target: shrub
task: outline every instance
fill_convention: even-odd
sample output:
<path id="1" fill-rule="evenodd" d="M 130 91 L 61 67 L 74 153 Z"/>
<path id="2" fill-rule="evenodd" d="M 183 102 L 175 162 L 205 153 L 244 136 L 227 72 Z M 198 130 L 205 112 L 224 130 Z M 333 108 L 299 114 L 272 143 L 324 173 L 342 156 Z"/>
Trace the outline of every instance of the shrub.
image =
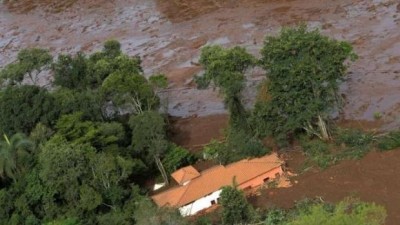
<path id="1" fill-rule="evenodd" d="M 321 168 L 324 169 L 328 167 L 333 164 L 336 160 L 334 156 L 331 154 L 330 149 L 330 145 L 323 141 L 319 139 L 311 140 L 307 140 L 303 139 L 302 141 L 301 139 L 301 145 L 306 156 L 308 157 Z"/>
<path id="2" fill-rule="evenodd" d="M 285 211 L 281 209 L 277 208 L 275 209 L 273 209 L 269 210 L 266 216 L 265 223 L 265 225 L 279 225 L 286 221 L 286 216 L 287 216 Z"/>
<path id="3" fill-rule="evenodd" d="M 382 137 L 377 141 L 377 145 L 379 149 L 384 151 L 387 150 L 391 150 L 400 147 L 400 131 L 393 131 L 395 132 L 390 132 L 389 134 Z"/>

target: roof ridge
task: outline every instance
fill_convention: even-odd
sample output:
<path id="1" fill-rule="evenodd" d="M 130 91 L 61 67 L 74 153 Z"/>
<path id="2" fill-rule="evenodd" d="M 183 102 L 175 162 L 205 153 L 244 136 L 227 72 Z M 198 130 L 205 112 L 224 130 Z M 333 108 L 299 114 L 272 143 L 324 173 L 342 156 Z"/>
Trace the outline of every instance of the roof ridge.
<path id="1" fill-rule="evenodd" d="M 223 168 L 226 169 L 226 166 L 222 165 L 218 165 L 214 166 L 205 170 L 200 172 L 201 175 L 205 173 L 208 173 L 219 168 Z"/>
<path id="2" fill-rule="evenodd" d="M 177 202 L 176 205 L 180 205 L 180 203 L 183 198 L 183 195 L 184 197 L 189 188 L 190 184 L 191 183 L 188 184 L 184 186 L 179 186 L 181 187 L 185 187 L 185 189 L 181 196 L 180 197 Z"/>

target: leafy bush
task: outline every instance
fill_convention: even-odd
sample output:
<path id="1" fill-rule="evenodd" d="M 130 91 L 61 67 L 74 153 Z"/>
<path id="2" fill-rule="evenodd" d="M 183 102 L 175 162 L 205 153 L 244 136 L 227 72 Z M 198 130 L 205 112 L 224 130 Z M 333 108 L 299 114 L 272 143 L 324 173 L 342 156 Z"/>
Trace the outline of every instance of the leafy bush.
<path id="1" fill-rule="evenodd" d="M 285 211 L 281 209 L 277 208 L 273 209 L 270 209 L 267 213 L 265 221 L 265 225 L 279 225 L 286 221 L 287 220 L 287 216 Z"/>
<path id="2" fill-rule="evenodd" d="M 203 156 L 207 159 L 217 159 L 220 163 L 224 164 L 228 164 L 245 158 L 258 157 L 262 156 L 270 152 L 270 149 L 265 148 L 260 140 L 257 138 L 248 134 L 243 130 L 230 129 L 226 138 L 226 142 L 218 142 L 214 140 L 208 145 L 204 148 L 203 152 Z"/>
<path id="3" fill-rule="evenodd" d="M 307 156 L 321 168 L 324 169 L 335 163 L 335 157 L 331 154 L 330 149 L 330 145 L 327 143 L 323 141 L 318 139 L 310 140 L 303 139 L 302 141 L 301 139 L 301 145 L 306 156 Z"/>
<path id="4" fill-rule="evenodd" d="M 384 151 L 387 150 L 391 150 L 400 147 L 400 131 L 392 131 L 394 132 L 390 132 L 389 134 L 382 137 L 378 139 L 377 144 L 377 145 L 379 149 Z"/>
<path id="5" fill-rule="evenodd" d="M 336 136 L 336 143 L 339 145 L 344 145 L 345 149 L 343 149 L 339 156 L 342 158 L 349 158 L 358 159 L 362 157 L 371 150 L 374 139 L 373 135 L 369 133 L 364 132 L 360 130 L 352 129 L 338 129 Z"/>
<path id="6" fill-rule="evenodd" d="M 0 129 L 7 134 L 12 134 L 18 132 L 22 132 L 28 135 L 38 122 L 40 122 L 46 125 L 52 125 L 57 117 L 58 115 L 58 110 L 56 107 L 54 98 L 50 95 L 46 89 L 34 86 L 26 85 L 21 86 L 11 86 L 6 88 L 0 92 Z"/>
<path id="7" fill-rule="evenodd" d="M 163 164 L 168 174 L 170 174 L 182 167 L 193 164 L 196 160 L 196 157 L 187 150 L 181 147 L 174 144 L 170 144 L 166 154 L 162 161 Z"/>
<path id="8" fill-rule="evenodd" d="M 364 132 L 360 130 L 354 129 L 338 129 L 336 136 L 336 141 L 339 145 L 343 143 L 347 146 L 352 147 L 363 147 L 367 146 L 373 142 L 373 137 L 374 136 L 369 133 Z"/>

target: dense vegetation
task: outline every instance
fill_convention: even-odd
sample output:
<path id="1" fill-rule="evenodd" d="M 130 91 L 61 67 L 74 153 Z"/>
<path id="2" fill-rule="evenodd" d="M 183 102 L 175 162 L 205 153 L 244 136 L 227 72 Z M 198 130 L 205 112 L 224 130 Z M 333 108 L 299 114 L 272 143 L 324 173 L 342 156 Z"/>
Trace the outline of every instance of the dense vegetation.
<path id="1" fill-rule="evenodd" d="M 160 102 L 156 94 L 157 89 L 167 86 L 166 78 L 159 74 L 148 79 L 143 75 L 139 57 L 131 58 L 121 52 L 118 41 L 107 41 L 103 50 L 88 56 L 82 53 L 74 55 L 59 55 L 55 61 L 47 51 L 39 49 L 29 49 L 20 51 L 16 62 L 5 67 L 0 73 L 3 85 L 0 95 L 0 126 L 2 133 L 0 144 L 0 212 L 1 224 L 150 224 L 145 221 L 151 219 L 142 213 L 162 213 L 153 211 L 139 211 L 146 207 L 156 208 L 145 196 L 146 189 L 139 188 L 147 176 L 157 176 L 157 168 L 168 183 L 167 173 L 177 168 L 194 162 L 195 157 L 186 150 L 169 142 L 167 138 L 166 117 L 157 112 Z M 35 85 L 43 70 L 55 74 L 52 91 Z M 165 219 L 160 219 L 160 223 L 167 220 L 177 221 L 182 219 L 172 210 L 165 210 Z"/>

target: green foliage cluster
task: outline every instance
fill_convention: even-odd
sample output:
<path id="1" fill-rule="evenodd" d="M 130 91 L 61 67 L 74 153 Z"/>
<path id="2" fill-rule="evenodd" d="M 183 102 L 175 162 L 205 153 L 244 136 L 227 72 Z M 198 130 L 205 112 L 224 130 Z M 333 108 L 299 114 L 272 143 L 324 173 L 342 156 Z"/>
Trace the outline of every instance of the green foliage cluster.
<path id="1" fill-rule="evenodd" d="M 222 224 L 226 225 L 239 224 L 247 224 L 255 220 L 255 214 L 254 210 L 251 206 L 247 201 L 243 192 L 244 191 L 238 190 L 234 183 L 233 186 L 229 186 L 223 187 L 220 196 L 219 202 L 222 207 Z"/>
<path id="2" fill-rule="evenodd" d="M 386 210 L 381 206 L 371 203 L 365 203 L 353 198 L 347 198 L 335 205 L 319 201 L 306 199 L 297 203 L 295 207 L 289 211 L 285 211 L 281 209 L 273 209 L 269 210 L 266 216 L 265 223 L 267 225 L 317 225 L 321 224 L 338 225 L 364 224 L 379 225 L 383 225 L 386 217 Z"/>
<path id="3" fill-rule="evenodd" d="M 300 137 L 300 143 L 302 148 L 305 154 L 310 160 L 321 168 L 324 169 L 342 160 L 347 159 L 359 159 L 365 155 L 369 152 L 374 148 L 375 140 L 374 136 L 370 133 L 366 132 L 356 129 L 343 129 L 339 128 L 335 130 L 334 137 L 336 143 L 331 143 L 323 141 L 319 139 L 313 139 L 309 137 Z"/>
<path id="4" fill-rule="evenodd" d="M 325 169 L 337 162 L 338 159 L 332 151 L 333 147 L 334 146 L 318 139 L 310 140 L 306 138 L 306 139 L 301 140 L 301 145 L 304 153 L 308 158 L 312 162 L 316 164 L 319 168 Z M 306 162 L 307 165 L 310 162 Z"/>
<path id="5" fill-rule="evenodd" d="M 335 136 L 336 138 L 336 143 L 344 148 L 341 153 L 340 157 L 345 158 L 358 159 L 362 157 L 372 149 L 374 141 L 374 136 L 370 133 L 364 132 L 360 130 L 356 129 L 338 129 Z"/>
<path id="6" fill-rule="evenodd" d="M 308 31 L 306 25 L 295 28 L 283 28 L 278 36 L 266 37 L 262 51 L 261 65 L 267 72 L 267 87 L 265 91 L 270 96 L 267 100 L 258 102 L 254 111 L 259 133 L 271 134 L 281 140 L 287 139 L 287 135 L 304 130 L 325 140 L 331 139 L 327 122 L 329 114 L 334 108 L 342 106 L 338 93 L 339 83 L 346 74 L 347 60 L 356 58 L 351 45 L 346 42 L 333 40 L 320 34 L 319 30 Z"/>
<path id="7" fill-rule="evenodd" d="M 228 164 L 245 158 L 254 157 L 259 157 L 265 155 L 271 151 L 263 146 L 262 142 L 258 138 L 250 136 L 242 130 L 234 130 L 232 129 L 228 131 L 225 142 L 219 142 L 213 139 L 203 150 L 203 157 L 206 159 L 216 159 L 219 163 L 224 164 Z"/>
<path id="8" fill-rule="evenodd" d="M 89 56 L 89 57 L 82 53 L 79 53 L 75 55 L 59 55 L 57 61 L 52 65 L 52 69 L 54 72 L 54 84 L 66 88 L 84 90 L 89 88 L 94 89 L 100 87 L 105 79 L 110 75 L 117 72 L 125 74 L 141 74 L 142 70 L 140 64 L 141 62 L 139 58 L 131 58 L 123 54 L 120 48 L 120 43 L 114 40 L 106 41 L 103 49 L 101 52 L 97 52 Z"/>
<path id="9" fill-rule="evenodd" d="M 254 66 L 256 61 L 254 57 L 248 53 L 244 48 L 239 47 L 235 47 L 231 49 L 224 49 L 219 46 L 207 46 L 202 49 L 200 63 L 204 66 L 205 70 L 204 76 L 195 78 L 199 88 L 205 88 L 212 84 L 219 88 L 224 97 L 224 102 L 230 113 L 230 124 L 233 128 L 248 129 L 247 118 L 247 113 L 243 105 L 241 93 L 245 86 L 245 79 L 244 72 L 252 66 Z"/>
<path id="10" fill-rule="evenodd" d="M 400 147 L 400 131 L 393 131 L 388 134 L 381 137 L 377 140 L 377 145 L 380 150 L 385 151 L 395 149 Z"/>
<path id="11" fill-rule="evenodd" d="M 53 125 L 59 113 L 56 104 L 55 98 L 46 90 L 36 86 L 23 85 L 19 86 L 9 86 L 1 90 L 0 91 L 0 130 L 7 134 L 11 134 L 21 132 L 29 134 L 36 124 L 40 122 L 49 126 Z"/>
<path id="12" fill-rule="evenodd" d="M 121 52 L 119 41 L 109 41 L 104 44 L 103 50 L 87 56 L 82 53 L 75 55 L 60 55 L 50 68 L 51 57 L 46 58 L 47 50 L 31 49 L 21 51 L 16 62 L 8 66 L 0 72 L 5 81 L 6 86 L 0 90 L 0 173 L 0 212 L 1 224 L 27 224 L 31 225 L 48 224 L 72 225 L 89 224 L 118 224 L 125 225 L 150 223 L 140 222 L 140 210 L 145 200 L 144 191 L 137 187 L 147 178 L 156 175 L 156 171 L 166 165 L 169 171 L 194 161 L 193 156 L 186 150 L 173 145 L 167 140 L 165 118 L 155 111 L 160 103 L 155 92 L 168 85 L 165 76 L 157 75 L 147 80 L 143 75 L 139 57 L 131 58 Z M 157 206 L 151 205 L 147 212 L 154 224 L 184 224 L 178 212 L 167 209 L 152 210 Z M 55 74 L 54 89 L 50 91 L 42 87 L 20 84 L 26 75 L 34 79 L 36 75 L 45 69 L 49 69 Z M 16 67 L 25 69 L 20 73 L 10 74 Z"/>
<path id="13" fill-rule="evenodd" d="M 187 150 L 182 147 L 178 146 L 174 144 L 169 144 L 168 148 L 164 157 L 161 163 L 165 166 L 165 170 L 166 170 L 168 174 L 174 173 L 173 172 L 182 167 L 194 164 L 197 160 L 196 156 L 191 153 Z"/>
<path id="14" fill-rule="evenodd" d="M 7 80 L 10 85 L 21 84 L 25 77 L 28 76 L 30 80 L 35 85 L 38 79 L 38 75 L 44 70 L 48 69 L 53 59 L 48 50 L 41 49 L 37 48 L 32 48 L 30 49 L 25 49 L 21 50 L 18 54 L 17 59 L 14 63 L 8 64 L 4 69 L 0 71 L 0 81 Z"/>

